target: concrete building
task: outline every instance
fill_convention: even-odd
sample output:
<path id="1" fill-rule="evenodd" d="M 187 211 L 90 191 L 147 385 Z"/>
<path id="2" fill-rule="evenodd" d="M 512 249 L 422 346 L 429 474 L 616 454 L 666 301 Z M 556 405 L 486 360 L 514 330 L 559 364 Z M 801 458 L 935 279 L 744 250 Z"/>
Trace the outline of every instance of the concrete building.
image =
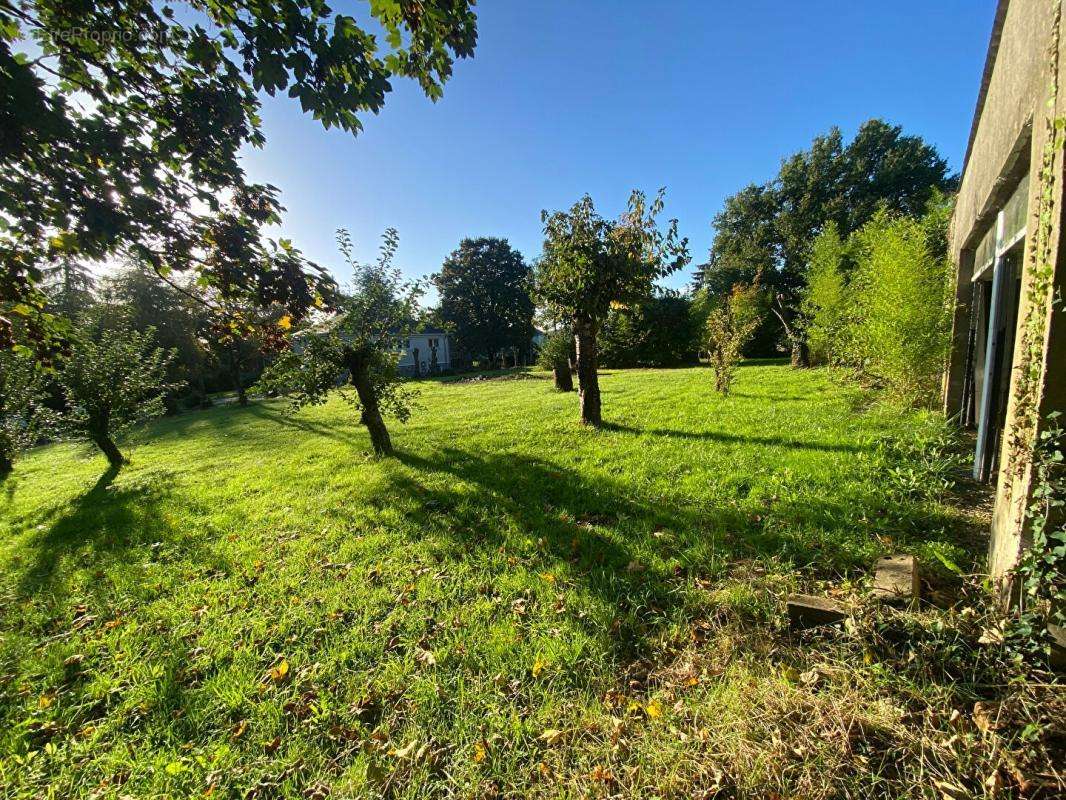
<path id="1" fill-rule="evenodd" d="M 1063 142 L 1066 135 L 1066 78 L 1062 34 L 1063 0 L 1001 0 L 997 8 L 953 220 L 950 249 L 957 265 L 952 346 L 944 384 L 945 410 L 978 431 L 973 470 L 977 479 L 995 483 L 996 495 L 989 554 L 989 571 L 1007 589 L 1006 578 L 1028 545 L 1025 510 L 1031 501 L 1033 446 L 1051 411 L 1066 409 L 1066 243 L 1063 239 Z"/>

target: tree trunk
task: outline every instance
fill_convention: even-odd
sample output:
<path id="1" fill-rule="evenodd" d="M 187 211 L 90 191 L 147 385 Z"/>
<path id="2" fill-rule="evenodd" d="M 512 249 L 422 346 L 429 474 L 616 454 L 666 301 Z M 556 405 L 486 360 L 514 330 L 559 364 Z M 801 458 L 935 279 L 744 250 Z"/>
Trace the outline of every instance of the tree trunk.
<path id="1" fill-rule="evenodd" d="M 810 360 L 809 349 L 802 330 L 796 324 L 796 311 L 784 303 L 782 296 L 778 295 L 775 299 L 771 309 L 781 323 L 791 348 L 791 354 L 790 363 L 793 368 L 805 368 L 810 366 Z"/>
<path id="2" fill-rule="evenodd" d="M 581 423 L 597 427 L 602 424 L 600 391 L 597 370 L 598 364 L 596 334 L 595 326 L 588 322 L 575 326 L 575 337 L 581 413 Z"/>
<path id="3" fill-rule="evenodd" d="M 4 480 L 13 470 L 13 460 L 11 454 L 5 451 L 0 450 L 0 481 Z"/>
<path id="4" fill-rule="evenodd" d="M 108 433 L 104 432 L 92 435 L 93 441 L 108 459 L 110 466 L 117 469 L 124 465 L 127 461 L 118 448 Z"/>
<path id="5" fill-rule="evenodd" d="M 392 455 L 393 451 L 390 437 L 379 408 L 378 401 L 369 372 L 369 368 L 363 359 L 354 356 L 349 363 L 352 384 L 356 390 L 362 408 L 361 421 L 368 429 L 374 450 L 379 455 Z"/>
<path id="6" fill-rule="evenodd" d="M 231 351 L 230 358 L 230 363 L 231 379 L 236 391 L 239 405 L 243 407 L 248 405 L 248 399 L 241 378 L 241 365 L 240 360 L 236 354 Z"/>
<path id="7" fill-rule="evenodd" d="M 572 376 L 569 363 L 567 359 L 561 359 L 554 364 L 553 371 L 554 383 L 556 390 L 564 392 L 570 392 L 574 389 Z"/>

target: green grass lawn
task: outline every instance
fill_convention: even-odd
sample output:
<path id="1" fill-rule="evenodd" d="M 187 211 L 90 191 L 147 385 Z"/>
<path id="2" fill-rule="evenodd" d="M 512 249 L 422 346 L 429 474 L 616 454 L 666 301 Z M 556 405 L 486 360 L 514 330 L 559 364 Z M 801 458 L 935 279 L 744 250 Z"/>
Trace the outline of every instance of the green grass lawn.
<path id="1" fill-rule="evenodd" d="M 925 752 L 912 720 L 968 688 L 888 666 L 852 630 L 791 635 L 782 624 L 784 595 L 795 589 L 855 596 L 875 556 L 903 550 L 968 566 L 979 553 L 965 545 L 974 517 L 922 492 L 924 466 L 876 442 L 926 439 L 941 426 L 935 416 L 886 410 L 815 372 L 759 365 L 742 368 L 730 398 L 717 397 L 706 369 L 603 372 L 604 431 L 581 429 L 574 395 L 557 395 L 543 372 L 474 383 L 422 382 L 419 409 L 407 425 L 391 424 L 397 459 L 375 460 L 355 412 L 340 399 L 291 416 L 281 400 L 195 412 L 160 421 L 131 445 L 132 464 L 115 476 L 101 457 L 73 444 L 45 447 L 25 457 L 0 490 L 0 638 L 0 794 L 6 797 L 144 797 L 709 796 L 718 790 L 746 795 L 923 794 L 942 776 L 963 783 L 981 778 L 977 756 Z"/>

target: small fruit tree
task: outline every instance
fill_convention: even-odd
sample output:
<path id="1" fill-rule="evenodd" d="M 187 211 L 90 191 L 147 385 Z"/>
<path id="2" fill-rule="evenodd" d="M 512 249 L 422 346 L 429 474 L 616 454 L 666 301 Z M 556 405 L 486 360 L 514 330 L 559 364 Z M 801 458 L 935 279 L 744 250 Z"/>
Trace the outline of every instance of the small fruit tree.
<path id="1" fill-rule="evenodd" d="M 291 344 L 263 374 L 258 385 L 263 391 L 288 395 L 294 408 L 325 402 L 330 391 L 347 382 L 356 392 L 344 394 L 360 411 L 360 421 L 368 430 L 374 450 L 378 455 L 391 455 L 394 449 L 382 415 L 390 414 L 403 422 L 410 418 L 413 394 L 403 383 L 397 369 L 400 344 L 411 332 L 418 318 L 418 302 L 422 289 L 419 283 L 405 281 L 393 261 L 399 241 L 397 232 L 391 228 L 386 231 L 378 260 L 372 264 L 360 264 L 354 259 L 349 232 L 340 229 L 337 238 L 342 255 L 354 274 L 350 290 L 338 294 L 333 314 L 296 334 Z"/>
<path id="2" fill-rule="evenodd" d="M 625 212 L 615 221 L 607 221 L 596 212 L 591 198 L 587 194 L 567 211 L 542 212 L 545 237 L 542 256 L 535 270 L 535 296 L 549 319 L 574 330 L 582 423 L 598 427 L 602 422 L 601 403 L 597 372 L 597 335 L 612 303 L 633 303 L 649 297 L 657 280 L 683 267 L 690 259 L 686 240 L 678 237 L 676 220 L 672 220 L 665 231 L 660 230 L 657 219 L 663 208 L 664 190 L 660 190 L 650 204 L 643 192 L 633 190 Z"/>

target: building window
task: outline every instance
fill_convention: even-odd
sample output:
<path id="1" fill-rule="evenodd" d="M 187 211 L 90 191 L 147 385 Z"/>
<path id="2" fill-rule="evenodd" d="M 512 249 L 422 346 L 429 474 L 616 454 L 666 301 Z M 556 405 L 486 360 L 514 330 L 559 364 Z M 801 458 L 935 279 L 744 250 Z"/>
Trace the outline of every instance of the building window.
<path id="1" fill-rule="evenodd" d="M 973 296 L 969 339 L 964 380 L 961 420 L 966 425 L 976 425 L 978 433 L 973 476 L 980 481 L 988 481 L 995 473 L 1005 423 L 1021 288 L 1022 262 L 1028 213 L 1029 177 L 1022 178 L 980 239 L 974 252 Z"/>

